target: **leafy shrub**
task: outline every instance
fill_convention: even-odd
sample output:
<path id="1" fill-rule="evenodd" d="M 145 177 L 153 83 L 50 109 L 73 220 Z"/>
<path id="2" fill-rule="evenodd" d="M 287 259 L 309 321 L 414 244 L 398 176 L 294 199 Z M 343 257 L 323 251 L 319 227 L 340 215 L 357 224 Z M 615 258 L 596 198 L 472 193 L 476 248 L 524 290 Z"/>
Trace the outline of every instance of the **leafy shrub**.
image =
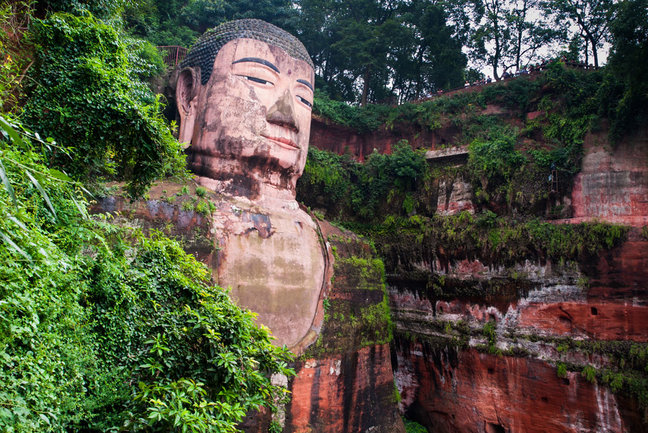
<path id="1" fill-rule="evenodd" d="M 129 192 L 134 196 L 140 195 L 153 180 L 169 173 L 181 173 L 185 168 L 180 146 L 174 138 L 160 113 L 162 103 L 137 76 L 149 74 L 142 65 L 133 65 L 129 60 L 127 46 L 115 29 L 89 16 L 80 17 L 58 13 L 35 23 L 33 32 L 37 50 L 37 63 L 31 78 L 39 85 L 32 89 L 29 102 L 25 108 L 24 119 L 33 128 L 67 146 L 69 155 L 54 150 L 48 154 L 49 163 L 65 169 L 75 179 L 94 180 L 102 176 L 116 176 L 130 181 Z"/>
<path id="2" fill-rule="evenodd" d="M 586 263 L 596 256 L 600 250 L 612 248 L 625 238 L 628 228 L 604 223 L 589 223 L 556 225 L 535 219 L 524 222 L 494 216 L 491 211 L 475 216 L 464 212 L 459 215 L 426 217 L 418 214 L 408 218 L 388 217 L 383 224 L 365 227 L 365 233 L 373 239 L 380 254 L 384 258 L 386 267 L 390 273 L 408 263 L 425 262 L 431 263 L 440 258 L 445 261 L 479 258 L 483 263 L 502 265 L 513 264 L 525 259 L 549 259 L 556 263 L 567 259 Z"/>
<path id="3" fill-rule="evenodd" d="M 298 198 L 310 207 L 325 207 L 330 217 L 342 217 L 364 221 L 371 221 L 387 213 L 407 214 L 412 213 L 417 205 L 411 196 L 424 176 L 427 167 L 422 153 L 412 149 L 405 140 L 396 144 L 391 155 L 372 153 L 364 164 L 357 163 L 348 156 L 341 156 L 311 147 L 303 175 L 298 182 Z"/>
<path id="4" fill-rule="evenodd" d="M 107 18 L 112 17 L 130 2 L 123 0 L 38 0 L 39 8 L 45 9 L 51 12 L 62 12 L 78 14 L 90 13 L 101 18 Z"/>
<path id="5" fill-rule="evenodd" d="M 271 409 L 286 394 L 284 389 L 270 384 L 271 373 L 291 374 L 285 363 L 292 358 L 286 350 L 272 346 L 268 332 L 255 326 L 252 313 L 240 309 L 230 301 L 226 290 L 210 285 L 210 272 L 174 242 L 159 235 L 145 237 L 138 231 L 119 228 L 100 219 L 88 219 L 80 186 L 59 171 L 46 168 L 40 155 L 19 132 L 0 117 L 0 127 L 10 138 L 0 141 L 0 340 L 0 432 L 53 431 L 204 431 L 234 432 L 245 413 L 262 405 Z"/>
<path id="6" fill-rule="evenodd" d="M 566 378 L 567 376 L 567 366 L 563 363 L 558 363 L 557 366 L 557 376 L 560 378 Z"/>
<path id="7" fill-rule="evenodd" d="M 406 433 L 427 433 L 428 431 L 425 427 L 419 424 L 414 421 L 404 418 L 403 419 L 405 425 Z"/>
<path id="8" fill-rule="evenodd" d="M 512 197 L 511 182 L 514 176 L 526 163 L 525 157 L 515 149 L 516 139 L 516 132 L 507 128 L 505 129 L 493 129 L 487 139 L 478 139 L 472 142 L 469 147 L 469 154 L 468 169 L 476 189 L 476 196 L 489 200 L 491 193 L 507 197 L 507 202 L 511 203 Z"/>

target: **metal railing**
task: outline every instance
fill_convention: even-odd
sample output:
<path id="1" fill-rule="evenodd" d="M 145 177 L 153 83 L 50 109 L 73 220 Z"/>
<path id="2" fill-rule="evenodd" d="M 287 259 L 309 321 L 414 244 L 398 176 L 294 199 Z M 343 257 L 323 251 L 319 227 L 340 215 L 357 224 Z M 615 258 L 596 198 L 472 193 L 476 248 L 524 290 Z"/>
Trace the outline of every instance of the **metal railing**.
<path id="1" fill-rule="evenodd" d="M 176 66 L 183 60 L 187 53 L 187 49 L 183 47 L 179 46 L 157 46 L 157 49 L 163 53 L 164 59 L 164 63 L 168 66 L 172 68 Z"/>

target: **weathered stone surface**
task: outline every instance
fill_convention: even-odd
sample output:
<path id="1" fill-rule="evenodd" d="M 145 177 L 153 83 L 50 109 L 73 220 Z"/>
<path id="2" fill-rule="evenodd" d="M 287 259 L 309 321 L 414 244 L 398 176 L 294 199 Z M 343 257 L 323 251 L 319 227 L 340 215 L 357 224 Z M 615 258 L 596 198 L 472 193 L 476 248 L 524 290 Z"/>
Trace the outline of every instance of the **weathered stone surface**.
<path id="1" fill-rule="evenodd" d="M 474 214 L 475 210 L 472 200 L 472 185 L 466 181 L 460 176 L 450 181 L 443 181 L 439 183 L 439 190 L 437 202 L 437 214 L 442 215 L 455 215 L 464 211 Z"/>
<path id="2" fill-rule="evenodd" d="M 596 218 L 611 222 L 640 226 L 648 224 L 648 154 L 645 150 L 648 145 L 648 132 L 645 128 L 634 135 L 626 137 L 620 142 L 611 147 L 607 139 L 607 131 L 587 135 L 584 144 L 584 155 L 581 172 L 576 176 L 572 194 L 573 216 L 576 222 Z"/>
<path id="3" fill-rule="evenodd" d="M 307 337 L 314 339 L 320 334 L 320 338 L 305 355 L 308 360 L 296 363 L 297 377 L 291 380 L 292 400 L 286 409 L 285 432 L 338 433 L 372 432 L 381 433 L 404 433 L 404 427 L 396 407 L 389 345 L 390 333 L 389 312 L 384 290 L 382 262 L 376 258 L 369 244 L 351 233 L 321 222 L 322 232 L 331 257 L 318 247 L 321 261 L 337 260 L 335 266 L 325 266 L 319 273 L 303 269 L 307 278 L 317 278 L 322 296 L 304 301 L 299 294 L 290 293 L 281 295 L 300 272 L 299 266 L 286 262 L 284 271 L 292 274 L 273 282 L 271 274 L 281 269 L 261 270 L 256 275 L 254 267 L 244 266 L 240 272 L 248 271 L 249 275 L 233 277 L 218 270 L 222 262 L 217 248 L 228 242 L 227 235 L 237 229 L 242 237 L 252 236 L 254 240 L 280 237 L 283 221 L 277 222 L 277 214 L 266 215 L 244 206 L 245 202 L 204 190 L 198 194 L 194 183 L 180 184 L 166 181 L 153 187 L 147 200 L 132 203 L 119 194 L 105 198 L 95 206 L 94 212 L 111 212 L 120 223 L 148 229 L 159 229 L 181 241 L 189 251 L 198 251 L 197 257 L 213 268 L 215 278 L 231 277 L 236 284 L 261 278 L 264 290 L 247 300 L 247 304 L 255 304 L 258 312 L 263 312 L 268 306 L 282 312 L 284 319 L 270 320 L 275 324 L 284 321 L 288 327 L 299 331 L 301 322 L 308 330 Z M 287 247 L 273 243 L 268 248 L 267 257 L 285 261 L 285 255 L 306 257 L 306 253 L 294 253 L 303 246 L 313 249 L 307 236 L 302 232 L 300 244 Z M 266 432 L 270 421 L 269 413 L 263 411 L 249 417 L 242 426 L 247 433 Z M 298 214 L 291 210 L 288 220 L 291 230 L 316 229 L 305 222 L 293 228 Z M 301 341 L 293 350 L 300 354 L 311 341 Z M 246 247 L 237 249 L 244 254 L 243 261 L 255 256 Z M 233 296 L 240 296 L 242 288 L 233 288 Z M 325 320 L 324 294 L 328 306 Z M 278 305 L 272 298 L 281 296 Z M 195 208 L 208 209 L 203 214 Z M 297 288 L 307 293 L 298 283 Z M 314 242 L 320 244 L 316 234 Z M 289 328 L 284 334 L 291 336 Z M 238 207 L 234 213 L 231 206 Z"/>
<path id="4" fill-rule="evenodd" d="M 244 196 L 253 200 L 268 197 L 280 198 L 286 200 L 294 199 L 296 181 L 301 176 L 307 156 L 313 95 L 314 73 L 312 63 L 303 60 L 308 57 L 302 45 L 298 59 L 293 50 L 286 51 L 280 47 L 300 45 L 294 37 L 274 26 L 254 20 L 243 20 L 224 24 L 206 35 L 189 52 L 181 70 L 175 74 L 177 107 L 180 118 L 179 140 L 192 146 L 188 149 L 190 169 L 201 177 L 198 182 L 213 190 L 235 196 Z M 211 54 L 211 68 L 206 68 L 204 55 L 208 50 Z M 259 28 L 260 32 L 247 34 L 244 27 L 251 25 Z M 224 43 L 216 35 L 224 36 L 228 41 Z M 268 40 L 277 40 L 274 45 Z"/>
<path id="5" fill-rule="evenodd" d="M 548 433 L 615 432 L 636 431 L 640 421 L 634 408 L 621 405 L 617 398 L 605 387 L 589 383 L 578 373 L 568 373 L 563 379 L 557 376 L 555 367 L 537 359 L 490 355 L 471 350 L 431 347 L 425 343 L 401 341 L 397 349 L 397 381 L 408 415 L 425 425 L 431 432 L 440 433 L 474 432 L 485 433 Z"/>
<path id="6" fill-rule="evenodd" d="M 368 346 L 353 352 L 331 356 L 321 359 L 300 362 L 296 368 L 298 372 L 297 376 L 292 382 L 293 397 L 288 411 L 286 433 L 355 433 L 365 432 L 388 433 L 404 433 L 404 427 L 396 408 L 389 344 Z"/>
<path id="7" fill-rule="evenodd" d="M 602 383 L 602 371 L 622 375 L 625 381 L 644 375 L 642 362 L 634 363 L 632 350 L 644 350 L 648 341 L 648 296 L 646 256 L 648 242 L 638 229 L 631 229 L 626 242 L 601 254 L 597 262 L 580 265 L 524 262 L 511 267 L 484 266 L 479 260 L 452 261 L 446 266 L 432 265 L 442 277 L 435 280 L 440 287 L 432 289 L 423 281 L 404 281 L 393 277 L 389 292 L 397 328 L 395 378 L 402 395 L 401 410 L 434 432 L 643 432 L 646 428 L 636 394 L 630 394 L 628 386 L 615 393 Z M 581 373 L 585 365 L 597 374 L 595 383 L 588 382 Z M 567 366 L 566 377 L 558 377 L 558 365 Z"/>
<path id="8" fill-rule="evenodd" d="M 317 225 L 304 210 L 298 208 L 296 202 L 273 201 L 263 207 L 244 198 L 237 198 L 204 190 L 197 196 L 195 183 L 181 184 L 166 182 L 156 186 L 149 192 L 149 200 L 131 203 L 122 197 L 115 196 L 104 199 L 95 211 L 121 212 L 122 217 L 144 228 L 160 228 L 169 230 L 169 234 L 182 240 L 195 236 L 208 248 L 201 248 L 193 241 L 186 245 L 189 252 L 193 252 L 212 269 L 214 280 L 224 287 L 231 287 L 233 299 L 258 314 L 257 321 L 271 329 L 278 345 L 286 345 L 300 354 L 304 346 L 315 340 L 318 327 L 317 312 L 321 305 L 320 295 L 328 283 L 325 277 L 327 256 L 325 245 L 320 242 Z M 203 209 L 203 213 L 196 212 L 197 207 Z"/>
<path id="9" fill-rule="evenodd" d="M 397 410 L 389 345 L 391 335 L 389 311 L 384 290 L 382 262 L 376 258 L 369 244 L 351 233 L 321 222 L 322 233 L 333 251 L 334 269 L 333 283 L 328 293 L 325 319 L 319 339 L 309 348 L 304 356 L 305 360 L 296 364 L 297 376 L 291 382 L 293 397 L 287 408 L 286 432 L 299 433 L 358 433 L 362 432 L 391 433 L 404 433 L 404 426 Z"/>
<path id="10" fill-rule="evenodd" d="M 324 119 L 314 116 L 312 120 L 310 144 L 316 148 L 340 154 L 348 154 L 358 161 L 363 161 L 375 150 L 381 153 L 390 154 L 394 145 L 405 138 L 413 148 L 421 148 L 432 149 L 444 146 L 453 142 L 455 137 L 460 133 L 458 127 L 451 125 L 446 125 L 434 131 L 420 130 L 400 125 L 390 130 L 382 128 L 376 131 L 364 132 L 359 132 L 343 126 L 332 124 Z"/>

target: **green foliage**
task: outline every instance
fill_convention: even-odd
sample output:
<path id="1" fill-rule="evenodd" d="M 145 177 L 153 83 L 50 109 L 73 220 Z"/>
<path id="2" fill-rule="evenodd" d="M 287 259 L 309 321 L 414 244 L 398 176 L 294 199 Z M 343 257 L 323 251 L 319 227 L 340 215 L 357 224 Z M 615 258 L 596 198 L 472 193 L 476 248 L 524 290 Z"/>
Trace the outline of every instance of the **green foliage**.
<path id="1" fill-rule="evenodd" d="M 129 1 L 125 0 L 37 0 L 37 8 L 41 10 L 45 9 L 49 12 L 62 12 L 78 14 L 85 14 L 89 13 L 103 19 L 115 17 Z"/>
<path id="2" fill-rule="evenodd" d="M 460 260 L 478 257 L 484 263 L 503 265 L 516 263 L 524 259 L 549 259 L 555 262 L 573 260 L 584 263 L 597 255 L 600 250 L 612 248 L 625 238 L 628 229 L 621 226 L 603 223 L 587 223 L 563 225 L 552 224 L 535 219 L 523 222 L 497 217 L 492 213 L 485 213 L 475 216 L 464 212 L 454 216 L 435 216 L 431 218 L 418 215 L 407 218 L 388 217 L 383 224 L 365 228 L 366 232 L 375 242 L 389 272 L 408 263 L 420 261 L 433 261 L 435 257 L 443 256 L 445 260 Z"/>
<path id="3" fill-rule="evenodd" d="M 323 330 L 315 344 L 308 348 L 305 358 L 320 358 L 330 354 L 354 351 L 367 346 L 387 344 L 392 340 L 393 327 L 385 282 L 385 272 L 383 262 L 375 256 L 375 251 L 363 240 L 346 231 L 342 236 L 330 235 L 328 240 L 331 244 L 335 259 L 334 264 L 335 290 L 349 295 L 343 298 L 337 297 L 325 299 L 324 303 L 325 313 L 325 322 L 322 327 Z"/>
<path id="4" fill-rule="evenodd" d="M 596 369 L 589 365 L 588 365 L 583 368 L 582 372 L 582 376 L 586 378 L 590 383 L 596 383 Z"/>
<path id="5" fill-rule="evenodd" d="M 128 2 L 122 15 L 127 31 L 132 34 L 146 39 L 159 46 L 174 45 L 189 47 L 195 40 L 199 36 L 208 29 L 228 20 L 243 18 L 256 18 L 264 20 L 294 33 L 295 28 L 294 23 L 296 11 L 290 1 L 282 0 L 262 0 L 258 1 L 244 0 L 233 2 L 228 2 L 220 0 L 139 0 L 135 2 Z"/>
<path id="6" fill-rule="evenodd" d="M 513 176 L 521 169 L 527 161 L 519 151 L 515 150 L 516 138 L 516 132 L 509 129 L 492 131 L 490 140 L 477 139 L 469 145 L 469 154 L 468 169 L 475 186 L 482 186 L 476 188 L 476 196 L 488 200 L 491 194 L 496 194 L 508 197 L 507 202 L 511 203 L 513 194 L 511 189 Z"/>
<path id="7" fill-rule="evenodd" d="M 408 143 L 404 141 L 394 146 L 394 150 L 391 156 L 375 152 L 369 156 L 365 164 L 359 164 L 347 156 L 340 156 L 311 147 L 303 176 L 298 180 L 298 199 L 304 201 L 309 207 L 316 208 L 325 207 L 329 217 L 352 216 L 364 221 L 370 221 L 390 210 L 398 214 L 413 212 L 415 205 L 410 196 L 416 189 L 425 172 L 426 166 L 423 153 L 412 150 Z"/>
<path id="8" fill-rule="evenodd" d="M 148 41 L 129 37 L 125 37 L 124 40 L 126 47 L 131 74 L 136 76 L 140 81 L 147 81 L 160 76 L 166 72 L 166 67 L 164 60 L 160 51 Z"/>
<path id="9" fill-rule="evenodd" d="M 422 97 L 441 88 L 450 88 L 459 86 L 466 63 L 459 39 L 455 37 L 455 29 L 448 21 L 449 5 L 417 1 L 412 2 L 400 0 L 388 3 L 369 0 L 355 0 L 341 3 L 329 0 L 301 0 L 296 2 L 298 13 L 296 30 L 317 65 L 317 87 L 334 99 L 364 105 L 384 101 L 403 101 Z"/>
<path id="10" fill-rule="evenodd" d="M 23 32 L 32 18 L 33 10 L 33 3 L 27 0 L 15 1 L 1 0 L 0 5 L 0 49 L 0 93 L 0 107 L 3 112 L 13 112 L 17 111 L 23 96 L 22 91 L 23 76 L 31 61 L 31 46 L 23 39 Z"/>
<path id="11" fill-rule="evenodd" d="M 483 330 L 483 334 L 487 339 L 490 347 L 495 345 L 497 341 L 496 326 L 496 322 L 492 321 L 490 321 L 485 325 L 484 326 Z"/>
<path id="12" fill-rule="evenodd" d="M 425 427 L 419 424 L 414 421 L 404 418 L 403 419 L 405 425 L 406 433 L 427 433 L 428 431 Z"/>
<path id="13" fill-rule="evenodd" d="M 617 139 L 643 124 L 648 114 L 648 84 L 645 78 L 645 71 L 648 67 L 648 0 L 626 0 L 618 3 L 616 11 L 616 17 L 610 24 L 613 40 L 609 64 L 603 85 L 599 92 L 603 102 L 602 111 L 610 120 L 610 128 L 612 136 Z"/>
<path id="14" fill-rule="evenodd" d="M 567 366 L 563 363 L 558 363 L 557 366 L 557 376 L 560 378 L 566 378 L 567 376 Z"/>
<path id="15" fill-rule="evenodd" d="M 33 128 L 67 146 L 67 153 L 52 151 L 47 154 L 49 162 L 63 169 L 76 179 L 93 180 L 106 176 L 129 180 L 129 192 L 134 196 L 141 195 L 147 186 L 155 179 L 168 174 L 175 174 L 184 172 L 184 160 L 180 147 L 160 113 L 162 103 L 137 76 L 149 76 L 152 72 L 143 59 L 138 65 L 129 61 L 128 46 L 113 28 L 89 16 L 80 17 L 64 14 L 53 14 L 49 18 L 34 23 L 33 34 L 37 49 L 37 63 L 31 75 L 36 85 L 32 90 L 23 118 Z M 133 51 L 147 46 L 143 43 L 135 47 L 131 44 Z"/>
<path id="16" fill-rule="evenodd" d="M 283 429 L 281 425 L 278 421 L 272 420 L 268 429 L 268 433 L 282 433 Z"/>
<path id="17" fill-rule="evenodd" d="M 10 138 L 0 141 L 0 282 L 0 416 L 0 430 L 8 432 L 52 431 L 204 431 L 235 432 L 245 413 L 262 405 L 271 409 L 285 397 L 285 389 L 271 385 L 271 373 L 292 374 L 285 364 L 292 358 L 287 351 L 273 346 L 267 331 L 254 326 L 254 315 L 231 303 L 226 290 L 210 285 L 210 272 L 176 243 L 157 234 L 147 238 L 137 231 L 122 229 L 105 222 L 106 216 L 89 220 L 81 187 L 58 170 L 48 169 L 26 136 L 2 119 L 1 128 Z"/>

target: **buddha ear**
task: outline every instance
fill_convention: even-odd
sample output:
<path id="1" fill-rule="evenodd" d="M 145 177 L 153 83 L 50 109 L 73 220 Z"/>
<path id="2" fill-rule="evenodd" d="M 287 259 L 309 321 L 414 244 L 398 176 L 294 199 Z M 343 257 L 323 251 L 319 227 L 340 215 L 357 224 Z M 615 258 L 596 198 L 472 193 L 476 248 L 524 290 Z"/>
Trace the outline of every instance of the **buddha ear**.
<path id="1" fill-rule="evenodd" d="M 178 139 L 180 143 L 182 143 L 187 147 L 191 142 L 193 135 L 197 112 L 197 107 L 196 107 L 198 91 L 200 86 L 200 69 L 188 67 L 180 71 L 176 84 L 176 101 L 177 107 L 180 117 L 180 125 Z"/>

